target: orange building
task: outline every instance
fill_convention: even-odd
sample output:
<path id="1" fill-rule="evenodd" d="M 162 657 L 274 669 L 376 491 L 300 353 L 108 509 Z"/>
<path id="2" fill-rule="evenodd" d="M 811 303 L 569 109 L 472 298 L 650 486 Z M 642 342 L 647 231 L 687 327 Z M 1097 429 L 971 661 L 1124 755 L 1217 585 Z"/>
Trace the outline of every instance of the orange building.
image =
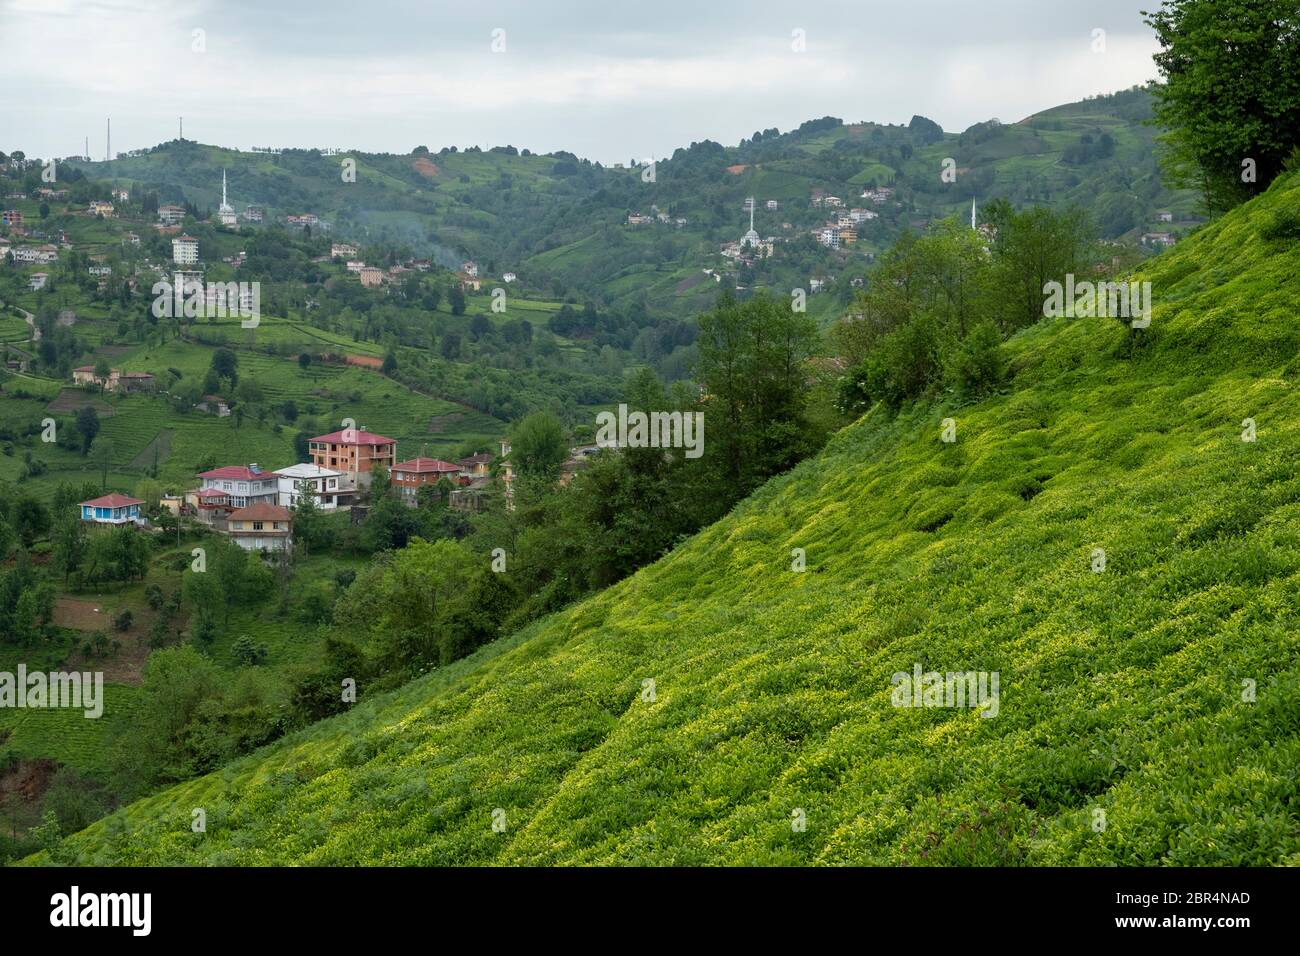
<path id="1" fill-rule="evenodd" d="M 310 439 L 309 451 L 313 463 L 320 467 L 341 471 L 353 477 L 356 487 L 369 487 L 373 469 L 381 465 L 391 472 L 396 463 L 396 440 L 360 429 L 349 428 Z"/>
<path id="2" fill-rule="evenodd" d="M 425 485 L 436 485 L 439 480 L 445 477 L 454 482 L 460 471 L 460 466 L 443 460 L 421 457 L 395 465 L 392 469 L 392 483 L 407 504 L 415 505 L 418 487 Z"/>

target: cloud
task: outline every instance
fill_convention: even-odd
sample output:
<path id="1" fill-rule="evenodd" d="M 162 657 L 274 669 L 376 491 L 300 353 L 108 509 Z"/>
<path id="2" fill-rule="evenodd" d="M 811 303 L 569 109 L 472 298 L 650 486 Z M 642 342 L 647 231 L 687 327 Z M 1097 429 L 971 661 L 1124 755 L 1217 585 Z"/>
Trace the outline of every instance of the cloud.
<path id="1" fill-rule="evenodd" d="M 7 51 L 0 73 L 5 92 L 2 148 L 56 156 L 79 151 L 83 135 L 102 132 L 104 116 L 113 116 L 116 149 L 150 146 L 175 135 L 176 117 L 184 114 L 188 137 L 228 145 L 334 145 L 401 152 L 416 146 L 515 144 L 545 151 L 562 147 L 606 162 L 668 152 L 703 137 L 730 143 L 771 125 L 785 129 L 819 115 L 905 123 L 917 111 L 954 130 L 995 115 L 1006 121 L 1064 102 L 1141 83 L 1154 75 L 1154 43 L 1137 13 L 1142 1 L 1112 0 L 1090 4 L 1013 0 L 972 5 L 916 0 L 905 8 L 832 1 L 801 4 L 758 0 L 738 9 L 667 0 L 649 7 L 571 2 L 458 4 L 400 2 L 373 13 L 355 3 L 192 0 L 188 3 L 2 0 L 0 21 Z M 1108 30 L 1107 53 L 1091 53 L 1091 30 Z M 505 29 L 506 52 L 491 52 L 492 29 Z M 790 49 L 793 29 L 806 31 L 806 52 Z"/>

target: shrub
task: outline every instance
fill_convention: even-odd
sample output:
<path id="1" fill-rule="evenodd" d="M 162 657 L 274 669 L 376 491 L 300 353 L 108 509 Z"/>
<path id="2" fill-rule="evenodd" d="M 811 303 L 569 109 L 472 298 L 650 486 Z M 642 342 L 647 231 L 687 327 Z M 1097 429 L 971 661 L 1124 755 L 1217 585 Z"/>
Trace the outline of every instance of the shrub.
<path id="1" fill-rule="evenodd" d="M 1002 380 L 1005 374 L 1005 363 L 1001 347 L 1001 338 L 997 329 L 991 321 L 985 320 L 974 326 L 959 347 L 947 357 L 945 364 L 945 378 L 962 396 L 977 397 L 994 389 Z"/>

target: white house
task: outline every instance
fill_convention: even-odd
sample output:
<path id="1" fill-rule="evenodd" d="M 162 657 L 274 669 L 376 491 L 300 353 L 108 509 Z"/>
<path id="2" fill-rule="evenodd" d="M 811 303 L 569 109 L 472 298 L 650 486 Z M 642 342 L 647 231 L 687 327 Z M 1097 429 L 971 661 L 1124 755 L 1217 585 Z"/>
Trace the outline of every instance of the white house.
<path id="1" fill-rule="evenodd" d="M 311 493 L 319 510 L 330 511 L 350 507 L 355 493 L 355 486 L 350 476 L 343 472 L 328 469 L 312 463 L 301 463 L 280 469 L 275 473 L 278 480 L 278 506 L 294 509 L 303 493 Z"/>
<path id="2" fill-rule="evenodd" d="M 279 480 L 276 473 L 264 471 L 254 462 L 247 466 L 225 466 L 198 474 L 201 483 L 200 491 L 213 488 L 228 494 L 232 508 L 241 509 L 256 504 L 276 505 L 279 494 Z"/>

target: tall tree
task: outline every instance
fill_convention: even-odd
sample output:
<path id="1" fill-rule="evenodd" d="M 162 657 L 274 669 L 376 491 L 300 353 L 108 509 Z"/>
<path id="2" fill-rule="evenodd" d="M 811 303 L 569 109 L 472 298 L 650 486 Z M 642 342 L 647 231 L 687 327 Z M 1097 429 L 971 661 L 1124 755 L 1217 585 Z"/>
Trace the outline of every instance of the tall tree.
<path id="1" fill-rule="evenodd" d="M 1154 87 L 1157 118 L 1168 130 L 1166 163 L 1173 183 L 1199 187 L 1211 211 L 1227 210 L 1263 189 L 1283 170 L 1283 163 L 1300 144 L 1300 0 L 1166 0 L 1158 12 L 1143 12 L 1162 49 L 1153 56 L 1165 82 Z"/>
<path id="2" fill-rule="evenodd" d="M 563 426 L 557 417 L 547 411 L 538 411 L 527 416 L 516 425 L 511 433 L 511 458 L 514 468 L 522 477 L 552 480 L 558 477 L 560 467 L 568 456 L 568 447 Z"/>
<path id="3" fill-rule="evenodd" d="M 82 452 L 83 456 L 87 455 L 100 429 L 100 422 L 96 409 L 90 405 L 86 405 L 78 410 L 74 423 L 74 427 L 82 439 Z"/>

